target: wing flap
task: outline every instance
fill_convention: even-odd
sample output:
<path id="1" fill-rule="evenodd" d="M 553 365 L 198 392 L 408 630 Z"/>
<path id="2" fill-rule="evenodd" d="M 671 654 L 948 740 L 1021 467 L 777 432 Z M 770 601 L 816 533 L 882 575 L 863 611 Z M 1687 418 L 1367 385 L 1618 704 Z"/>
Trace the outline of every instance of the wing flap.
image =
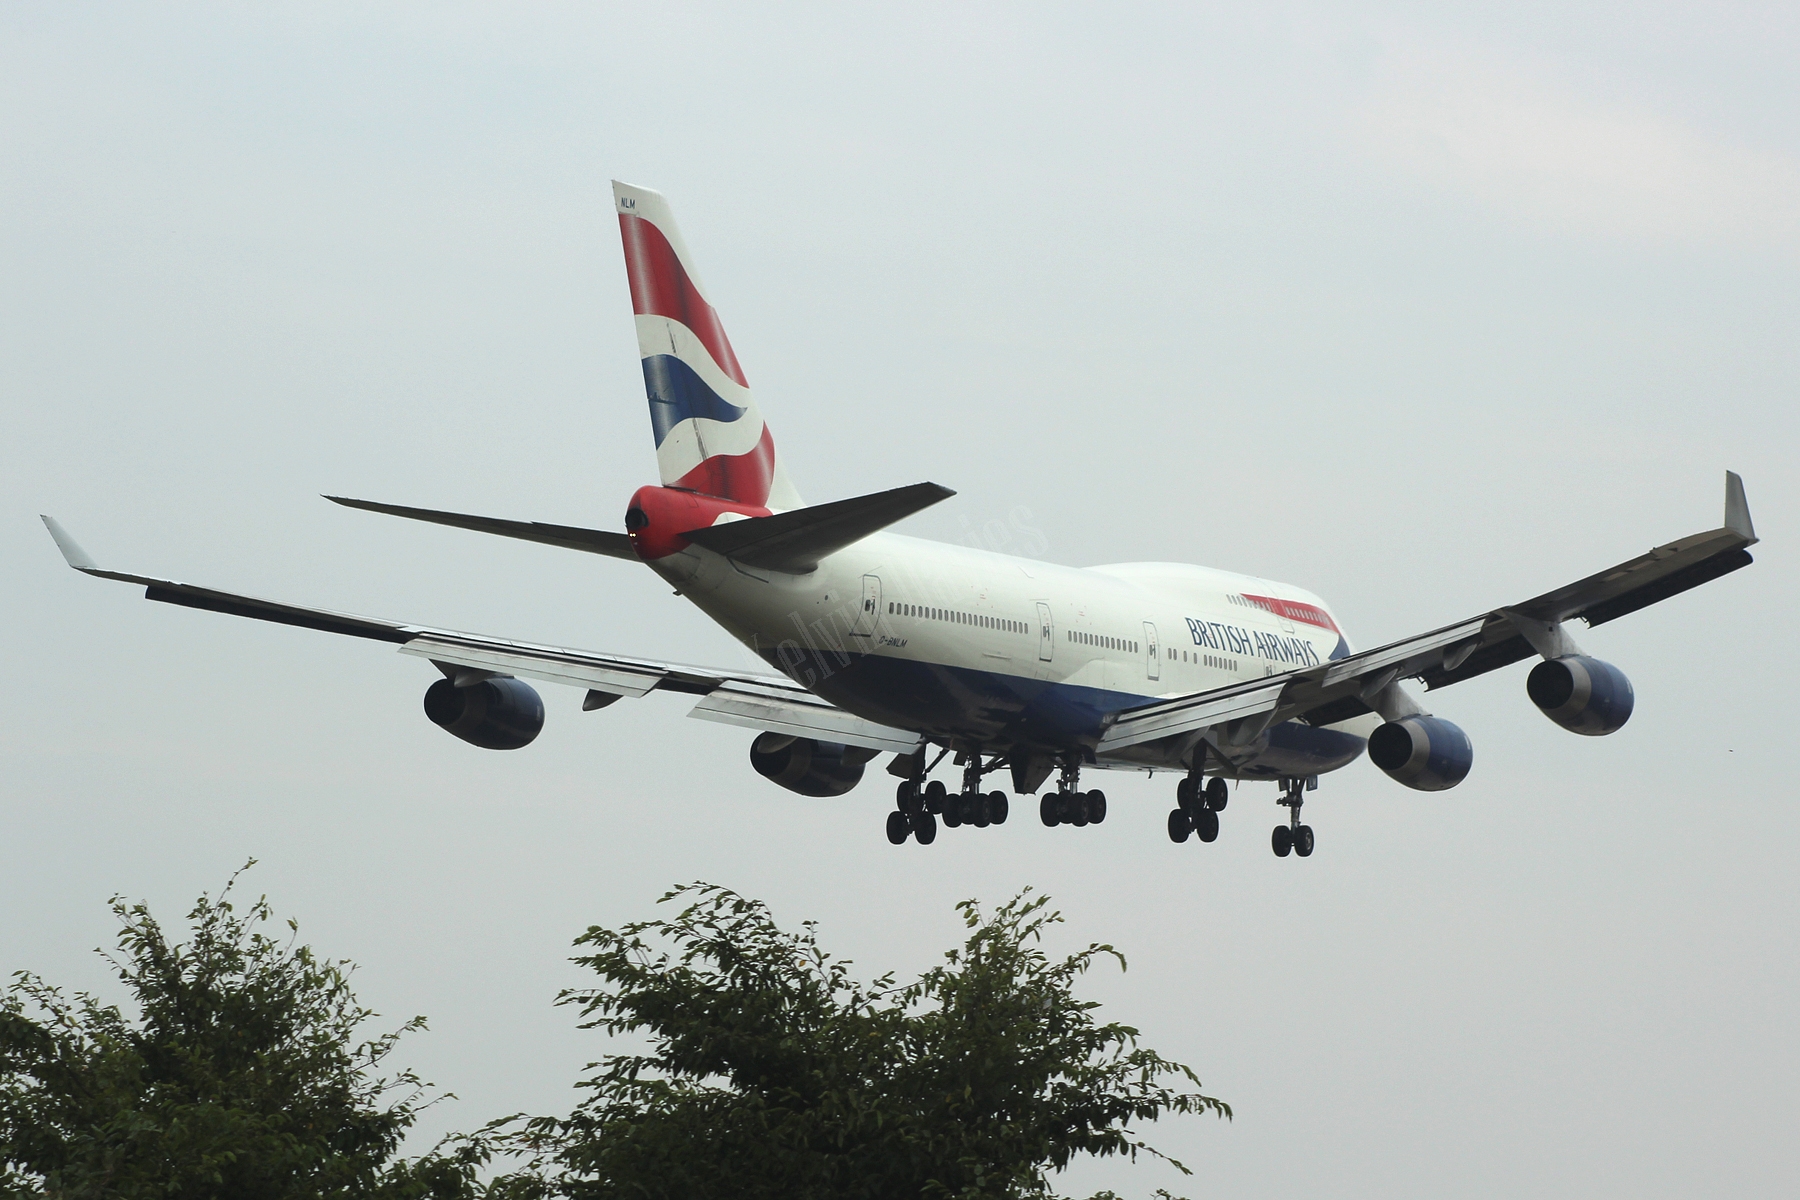
<path id="1" fill-rule="evenodd" d="M 401 653 L 422 657 L 434 662 L 497 672 L 636 698 L 657 689 L 671 671 L 665 665 L 610 656 L 593 655 L 578 651 L 460 635 L 429 633 L 414 637 L 401 647 Z"/>
<path id="2" fill-rule="evenodd" d="M 1271 710 L 1277 703 L 1288 681 L 1286 676 L 1273 676 L 1246 684 L 1234 684 L 1127 710 L 1119 715 L 1097 746 L 1097 754 L 1137 744 L 1192 732 Z"/>
<path id="3" fill-rule="evenodd" d="M 923 739 L 914 733 L 870 722 L 817 700 L 808 694 L 728 682 L 712 692 L 691 710 L 689 716 L 755 729 L 845 743 L 884 752 L 910 754 L 919 747 Z"/>

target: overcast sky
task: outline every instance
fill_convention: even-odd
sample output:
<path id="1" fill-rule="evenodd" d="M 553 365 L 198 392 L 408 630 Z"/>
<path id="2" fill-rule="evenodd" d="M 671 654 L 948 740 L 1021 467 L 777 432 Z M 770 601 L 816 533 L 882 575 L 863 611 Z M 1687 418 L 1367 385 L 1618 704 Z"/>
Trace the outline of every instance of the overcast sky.
<path id="1" fill-rule="evenodd" d="M 514 1111 L 567 1112 L 579 1068 L 602 1048 L 551 1003 L 581 929 L 645 916 L 668 884 L 706 878 L 763 898 L 874 974 L 919 971 L 961 935 L 952 902 L 1046 889 L 1070 917 L 1057 948 L 1110 939 L 1132 963 L 1082 986 L 1237 1108 L 1236 1121 L 1169 1120 L 1151 1138 L 1198 1171 L 1084 1163 L 1065 1186 L 1230 1197 L 1780 1195 L 1800 1183 L 1795 856 L 1793 557 L 1800 261 L 1800 11 L 1791 5 L 568 5 L 65 5 L 0 5 L 0 659 L 0 965 L 114 993 L 90 948 L 111 941 L 115 890 L 173 917 L 239 865 L 320 951 L 361 961 L 360 993 L 390 1018 L 431 1017 L 401 1055 L 461 1098 L 428 1114 L 429 1135 Z M 1742 472 L 1762 543 L 1755 567 L 1577 638 L 1634 679 L 1638 713 L 1615 737 L 1575 738 L 1533 711 L 1520 665 L 1429 698 L 1474 738 L 1476 769 L 1451 793 L 1410 793 L 1363 761 L 1324 779 L 1306 808 L 1319 845 L 1310 861 L 1272 858 L 1273 788 L 1242 788 L 1212 846 L 1166 841 L 1172 777 L 1094 776 L 1114 801 L 1104 827 L 947 830 L 933 847 L 886 844 L 887 775 L 833 801 L 793 797 L 749 770 L 749 731 L 686 719 L 687 698 L 659 696 L 583 715 L 578 691 L 545 687 L 549 724 L 528 750 L 486 753 L 443 735 L 419 711 L 435 671 L 382 645 L 174 608 L 64 569 L 36 514 L 56 514 L 103 565 L 383 617 L 655 657 L 742 667 L 748 654 L 637 566 L 332 507 L 319 492 L 611 529 L 655 468 L 608 178 L 667 193 L 800 492 L 814 502 L 930 479 L 960 491 L 903 528 L 956 541 L 1022 508 L 1057 562 L 1189 560 L 1289 581 L 1324 594 L 1363 647 L 1519 600 L 1720 521 L 1723 470 Z"/>

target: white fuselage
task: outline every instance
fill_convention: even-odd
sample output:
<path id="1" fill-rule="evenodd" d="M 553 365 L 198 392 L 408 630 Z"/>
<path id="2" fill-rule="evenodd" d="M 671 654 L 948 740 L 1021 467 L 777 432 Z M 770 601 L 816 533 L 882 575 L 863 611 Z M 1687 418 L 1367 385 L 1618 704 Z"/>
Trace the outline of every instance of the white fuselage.
<path id="1" fill-rule="evenodd" d="M 1244 575 L 1183 564 L 1145 563 L 1076 568 L 881 532 L 829 556 L 810 574 L 793 575 L 744 567 L 695 545 L 649 563 L 684 595 L 766 661 L 800 684 L 859 716 L 966 749 L 1093 753 L 1108 714 L 1149 701 L 1302 668 L 1349 653 L 1349 648 L 1323 600 L 1304 589 Z M 1228 759 L 1244 777 L 1317 774 L 1353 761 L 1378 719 L 1366 715 L 1318 729 L 1290 721 L 1244 746 L 1211 746 L 1215 763 Z M 1103 757 L 1095 765 L 1175 769 L 1191 764 L 1200 739 L 1195 735 Z"/>

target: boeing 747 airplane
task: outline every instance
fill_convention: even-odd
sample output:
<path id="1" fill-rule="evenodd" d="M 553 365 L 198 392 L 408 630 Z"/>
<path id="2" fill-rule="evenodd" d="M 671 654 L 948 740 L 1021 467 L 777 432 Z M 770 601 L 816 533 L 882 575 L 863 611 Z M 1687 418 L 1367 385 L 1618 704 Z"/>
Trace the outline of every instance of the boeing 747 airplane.
<path id="1" fill-rule="evenodd" d="M 690 715 L 758 730 L 749 750 L 755 772 L 803 796 L 840 796 L 858 785 L 871 758 L 890 752 L 898 788 L 885 828 L 891 842 L 933 843 L 939 828 L 1004 824 L 1011 804 L 1007 790 L 984 790 L 984 780 L 1004 768 L 1014 794 L 1035 796 L 1043 825 L 1088 826 L 1107 817 L 1105 793 L 1082 786 L 1084 768 L 1166 771 L 1179 777 L 1166 829 L 1175 842 L 1216 840 L 1233 781 L 1271 781 L 1287 814 L 1270 837 L 1275 855 L 1311 855 L 1315 836 L 1300 814 L 1318 779 L 1363 755 L 1402 786 L 1426 791 L 1456 787 L 1472 768 L 1471 742 L 1457 725 L 1428 711 L 1408 681 L 1431 691 L 1535 656 L 1524 686 L 1531 703 L 1562 728 L 1599 736 L 1623 727 L 1635 702 L 1625 674 L 1579 648 L 1570 624 L 1598 626 L 1750 564 L 1755 537 L 1740 477 L 1727 472 L 1723 527 L 1682 538 L 1555 590 L 1373 649 L 1356 651 L 1325 600 L 1298 586 L 1190 564 L 1138 563 L 1076 568 L 902 536 L 889 527 L 955 493 L 932 482 L 808 506 L 796 492 L 666 200 L 653 190 L 613 184 L 661 480 L 630 497 L 623 532 L 501 519 L 329 496 L 341 505 L 643 563 L 780 674 L 676 665 L 334 613 L 100 568 L 51 517 L 43 518 L 70 567 L 145 587 L 148 599 L 391 643 L 441 672 L 423 697 L 427 717 L 463 742 L 495 751 L 525 747 L 541 732 L 545 706 L 525 678 L 584 689 L 584 711 L 660 691 L 698 697 Z M 961 772 L 956 792 L 930 776 L 947 755 Z"/>

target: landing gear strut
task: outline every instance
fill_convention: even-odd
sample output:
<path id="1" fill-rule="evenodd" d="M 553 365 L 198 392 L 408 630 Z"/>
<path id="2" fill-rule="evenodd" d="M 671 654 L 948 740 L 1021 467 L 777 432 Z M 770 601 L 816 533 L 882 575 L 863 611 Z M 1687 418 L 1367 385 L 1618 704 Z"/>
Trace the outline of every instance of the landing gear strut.
<path id="1" fill-rule="evenodd" d="M 1040 799 L 1040 819 L 1047 828 L 1059 825 L 1083 826 L 1102 823 L 1107 815 L 1107 800 L 1104 792 L 1097 789 L 1086 792 L 1079 791 L 1080 758 L 1072 753 L 1062 760 L 1057 791 L 1044 793 Z"/>
<path id="2" fill-rule="evenodd" d="M 921 844 L 929 844 L 936 839 L 940 819 L 945 828 L 957 828 L 966 825 L 981 828 L 1006 822 L 1010 809 L 1009 797 L 1002 791 L 983 793 L 980 789 L 981 776 L 1001 765 L 1001 756 L 995 756 L 984 763 L 979 753 L 972 752 L 959 757 L 964 766 L 962 791 L 951 794 L 940 780 L 925 781 L 924 776 L 950 752 L 946 749 L 928 766 L 922 767 L 917 776 L 904 780 L 896 789 L 896 811 L 888 815 L 886 829 L 889 841 L 898 846 L 911 836 Z"/>
<path id="3" fill-rule="evenodd" d="M 896 792 L 896 811 L 888 815 L 886 829 L 888 840 L 897 846 L 913 835 L 921 845 L 931 844 L 937 836 L 938 815 L 945 812 L 945 787 L 940 781 L 926 781 L 924 776 L 944 758 L 945 750 L 927 767 L 920 755 L 918 774 L 899 783 Z"/>
<path id="4" fill-rule="evenodd" d="M 997 756 L 984 765 L 978 753 L 970 753 L 965 761 L 962 791 L 955 799 L 961 824 L 984 828 L 992 824 L 1003 824 L 1009 815 L 1010 803 L 1006 792 L 998 790 L 986 794 L 981 791 L 982 776 L 998 766 L 999 760 Z"/>
<path id="5" fill-rule="evenodd" d="M 1300 857 L 1310 856 L 1314 848 L 1314 833 L 1310 826 L 1300 823 L 1304 792 L 1317 788 L 1317 776 L 1285 778 L 1280 779 L 1282 794 L 1276 803 L 1290 809 L 1289 824 L 1274 827 L 1271 837 L 1272 850 L 1277 857 L 1287 857 L 1290 852 Z"/>
<path id="6" fill-rule="evenodd" d="M 1186 841 L 1190 834 L 1196 835 L 1201 842 L 1210 843 L 1218 837 L 1220 828 L 1218 814 L 1228 804 L 1229 788 L 1223 777 L 1215 776 L 1209 783 L 1204 776 L 1206 748 L 1203 743 L 1189 775 L 1179 781 L 1176 791 L 1177 807 L 1169 813 L 1167 825 L 1170 839 L 1178 843 Z"/>

